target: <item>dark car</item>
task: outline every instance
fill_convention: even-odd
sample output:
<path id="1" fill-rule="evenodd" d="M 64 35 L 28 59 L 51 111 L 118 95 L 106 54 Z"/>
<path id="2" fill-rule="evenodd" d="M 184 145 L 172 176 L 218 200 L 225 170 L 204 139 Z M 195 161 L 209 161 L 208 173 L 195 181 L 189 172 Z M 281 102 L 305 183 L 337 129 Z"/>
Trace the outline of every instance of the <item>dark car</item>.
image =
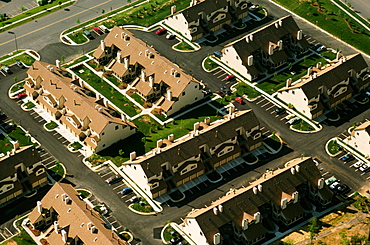
<path id="1" fill-rule="evenodd" d="M 224 24 L 223 27 L 226 31 L 231 33 L 232 32 L 234 31 L 232 27 L 229 25 L 228 24 Z"/>
<path id="2" fill-rule="evenodd" d="M 183 238 L 179 236 L 175 236 L 177 237 L 174 237 L 170 240 L 171 244 L 178 244 L 178 241 L 179 243 L 182 239 Z"/>
<path id="3" fill-rule="evenodd" d="M 25 65 L 21 62 L 23 61 L 17 61 L 16 64 L 22 69 L 26 68 L 25 67 Z"/>
<path id="4" fill-rule="evenodd" d="M 111 177 L 105 180 L 109 185 L 111 185 L 120 181 L 121 179 L 122 181 L 122 176 L 116 175 L 115 176 L 111 176 Z"/>
<path id="5" fill-rule="evenodd" d="M 336 191 L 340 194 L 343 195 L 349 193 L 351 190 L 350 186 L 349 188 L 348 185 L 344 184 L 341 184 L 341 185 L 337 187 Z"/>
<path id="6" fill-rule="evenodd" d="M 125 187 L 127 188 L 124 188 L 121 192 L 122 195 L 126 195 L 131 193 L 134 191 L 129 187 Z"/>
<path id="7" fill-rule="evenodd" d="M 161 35 L 167 32 L 167 30 L 165 28 L 161 28 L 157 30 L 156 31 L 155 33 L 159 35 Z"/>
<path id="8" fill-rule="evenodd" d="M 354 157 L 349 153 L 347 153 L 347 154 L 340 158 L 340 160 L 345 161 L 343 162 L 348 162 L 354 159 Z"/>
<path id="9" fill-rule="evenodd" d="M 224 78 L 228 81 L 232 81 L 236 79 L 235 75 L 234 75 L 230 74 L 232 75 L 228 75 Z"/>
<path id="10" fill-rule="evenodd" d="M 218 57 L 218 58 L 222 56 L 222 53 L 219 51 L 215 51 L 213 52 L 214 56 Z"/>
<path id="11" fill-rule="evenodd" d="M 286 109 L 281 107 L 279 107 L 275 109 L 275 111 L 277 115 L 281 115 L 281 114 L 285 113 Z"/>
<path id="12" fill-rule="evenodd" d="M 221 91 L 216 91 L 215 93 L 222 97 L 226 96 L 225 95 L 225 93 Z"/>
<path id="13" fill-rule="evenodd" d="M 2 123 L 1 122 L 0 127 L 5 133 L 10 133 L 15 127 L 16 126 L 12 123 L 7 124 L 9 123 Z"/>
<path id="14" fill-rule="evenodd" d="M 0 120 L 3 120 L 7 118 L 6 114 L 2 112 L 0 112 Z"/>
<path id="15" fill-rule="evenodd" d="M 94 39 L 94 38 L 90 32 L 86 30 L 84 30 L 83 33 L 87 38 L 91 40 Z"/>

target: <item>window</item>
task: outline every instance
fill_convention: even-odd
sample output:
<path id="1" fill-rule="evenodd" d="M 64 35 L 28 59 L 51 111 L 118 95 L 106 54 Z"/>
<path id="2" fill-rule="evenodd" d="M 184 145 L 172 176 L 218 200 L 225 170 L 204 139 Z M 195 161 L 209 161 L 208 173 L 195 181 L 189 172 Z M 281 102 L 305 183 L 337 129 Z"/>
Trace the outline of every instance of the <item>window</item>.
<path id="1" fill-rule="evenodd" d="M 12 187 L 12 185 L 8 185 L 10 186 L 7 186 L 7 190 L 11 189 Z"/>
<path id="2" fill-rule="evenodd" d="M 38 176 L 45 172 L 46 171 L 42 168 L 40 169 L 36 172 L 36 176 Z"/>
<path id="3" fill-rule="evenodd" d="M 191 166 L 191 169 L 194 169 L 197 165 L 196 166 L 195 164 Z"/>
<path id="4" fill-rule="evenodd" d="M 105 132 L 103 132 L 102 135 L 105 135 Z"/>
<path id="5" fill-rule="evenodd" d="M 197 85 L 195 85 L 195 88 L 197 88 Z"/>
<path id="6" fill-rule="evenodd" d="M 118 130 L 119 126 L 117 126 L 119 125 L 115 126 L 115 130 Z"/>
<path id="7" fill-rule="evenodd" d="M 182 91 L 182 96 L 186 95 L 185 94 L 185 90 L 183 93 Z"/>
<path id="8" fill-rule="evenodd" d="M 196 100 L 199 98 L 195 97 L 195 101 Z"/>
<path id="9" fill-rule="evenodd" d="M 106 145 L 104 143 L 102 147 L 105 147 Z"/>

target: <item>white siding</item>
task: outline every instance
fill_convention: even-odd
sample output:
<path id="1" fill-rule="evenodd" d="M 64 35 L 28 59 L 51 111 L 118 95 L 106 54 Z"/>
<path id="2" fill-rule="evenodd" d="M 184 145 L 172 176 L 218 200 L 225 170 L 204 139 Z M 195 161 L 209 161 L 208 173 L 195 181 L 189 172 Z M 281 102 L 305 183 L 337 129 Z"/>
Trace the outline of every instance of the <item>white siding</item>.
<path id="1" fill-rule="evenodd" d="M 288 104 L 290 103 L 300 112 L 310 119 L 312 119 L 312 115 L 310 111 L 310 107 L 308 107 L 308 100 L 306 96 L 303 91 L 299 88 L 294 88 L 296 89 L 292 89 L 283 91 L 277 93 L 277 97 L 283 101 Z"/>
<path id="2" fill-rule="evenodd" d="M 228 46 L 230 47 L 226 47 L 223 51 L 223 54 L 221 58 L 221 61 L 237 71 L 248 79 L 251 80 L 253 79 L 248 71 L 247 67 L 244 66 L 240 57 L 236 51 L 233 46 Z"/>
<path id="3" fill-rule="evenodd" d="M 124 127 L 126 128 L 121 128 L 124 126 L 119 124 L 113 123 L 109 123 L 99 135 L 100 139 L 100 140 L 96 149 L 97 152 L 108 147 L 114 143 L 120 140 L 128 137 L 135 133 L 135 129 L 130 130 L 129 126 Z M 117 125 L 119 129 L 115 130 L 115 128 Z"/>
<path id="4" fill-rule="evenodd" d="M 192 38 L 190 34 L 190 30 L 188 29 L 188 25 L 187 21 L 181 12 L 177 14 L 174 14 L 174 15 L 165 19 L 165 23 L 173 29 L 178 31 L 182 33 L 187 39 L 191 40 Z"/>
<path id="5" fill-rule="evenodd" d="M 203 233 L 199 225 L 195 219 L 191 218 L 187 218 L 187 222 L 185 224 L 185 222 L 180 225 L 180 228 L 198 245 L 208 245 L 206 238 Z"/>
<path id="6" fill-rule="evenodd" d="M 148 185 L 148 180 L 144 171 L 140 164 L 124 164 L 123 166 L 122 164 L 121 170 L 124 172 L 134 180 L 135 180 L 135 183 L 151 198 L 153 198 Z"/>
<path id="7" fill-rule="evenodd" d="M 176 112 L 186 105 L 192 104 L 200 100 L 205 96 L 200 88 L 202 85 L 198 83 L 194 82 L 190 82 L 183 92 L 185 92 L 185 95 L 180 95 L 177 101 L 173 104 L 172 109 L 167 112 L 168 116 Z M 194 99 L 197 98 L 196 100 Z"/>
<path id="8" fill-rule="evenodd" d="M 370 139 L 369 135 L 364 128 L 360 130 L 356 130 L 353 137 L 352 135 L 348 142 L 348 144 L 352 146 L 355 149 L 359 151 L 365 155 L 366 156 L 370 156 Z"/>

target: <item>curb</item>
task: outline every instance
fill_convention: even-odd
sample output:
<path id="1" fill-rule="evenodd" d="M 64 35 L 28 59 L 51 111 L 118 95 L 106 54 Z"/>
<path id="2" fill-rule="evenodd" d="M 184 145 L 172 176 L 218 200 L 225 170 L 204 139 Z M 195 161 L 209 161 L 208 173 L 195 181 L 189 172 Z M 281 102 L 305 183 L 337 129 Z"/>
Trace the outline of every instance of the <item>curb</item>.
<path id="1" fill-rule="evenodd" d="M 53 131 L 59 127 L 59 125 L 56 127 L 52 129 L 48 129 L 46 128 L 46 124 L 50 123 L 51 122 L 53 121 L 50 121 L 48 122 L 44 124 L 43 123 L 43 128 L 48 132 L 52 132 Z"/>
<path id="2" fill-rule="evenodd" d="M 78 190 L 85 191 L 91 193 L 85 198 L 83 198 L 85 199 L 83 200 L 88 199 L 93 195 L 92 192 L 86 189 L 82 188 L 77 188 L 76 190 L 78 193 Z"/>
<path id="3" fill-rule="evenodd" d="M 149 215 L 153 215 L 157 214 L 156 212 L 152 212 L 148 213 L 140 212 L 132 208 L 133 204 L 134 205 L 133 203 L 128 206 L 129 210 L 135 213 L 140 215 L 144 215 L 148 216 Z"/>
<path id="4" fill-rule="evenodd" d="M 329 139 L 325 145 L 325 150 L 327 154 L 331 157 L 335 157 L 344 151 L 342 150 L 339 151 L 335 154 L 334 155 L 329 152 L 328 148 L 329 142 L 333 141 L 333 140 L 337 141 L 337 140 L 336 138 L 333 138 Z"/>

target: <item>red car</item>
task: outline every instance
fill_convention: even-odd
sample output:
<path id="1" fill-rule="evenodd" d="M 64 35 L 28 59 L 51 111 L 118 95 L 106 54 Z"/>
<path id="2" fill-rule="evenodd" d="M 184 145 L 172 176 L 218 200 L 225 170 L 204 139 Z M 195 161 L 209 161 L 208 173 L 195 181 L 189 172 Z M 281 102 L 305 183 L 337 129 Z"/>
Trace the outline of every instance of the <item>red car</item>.
<path id="1" fill-rule="evenodd" d="M 22 98 L 27 96 L 27 94 L 25 93 L 21 93 L 16 95 L 17 99 L 22 99 Z"/>
<path id="2" fill-rule="evenodd" d="M 159 35 L 161 35 L 167 32 L 167 30 L 165 28 L 161 28 L 157 30 L 156 31 L 155 33 Z"/>
<path id="3" fill-rule="evenodd" d="M 94 27 L 93 30 L 99 35 L 103 35 L 104 33 L 103 32 L 100 28 L 96 27 Z"/>
<path id="4" fill-rule="evenodd" d="M 228 75 L 228 77 L 227 75 L 225 79 L 228 81 L 232 81 L 235 80 L 235 75 Z"/>
<path id="5" fill-rule="evenodd" d="M 236 100 L 235 101 L 240 104 L 243 104 L 243 99 L 239 97 L 234 99 Z"/>

